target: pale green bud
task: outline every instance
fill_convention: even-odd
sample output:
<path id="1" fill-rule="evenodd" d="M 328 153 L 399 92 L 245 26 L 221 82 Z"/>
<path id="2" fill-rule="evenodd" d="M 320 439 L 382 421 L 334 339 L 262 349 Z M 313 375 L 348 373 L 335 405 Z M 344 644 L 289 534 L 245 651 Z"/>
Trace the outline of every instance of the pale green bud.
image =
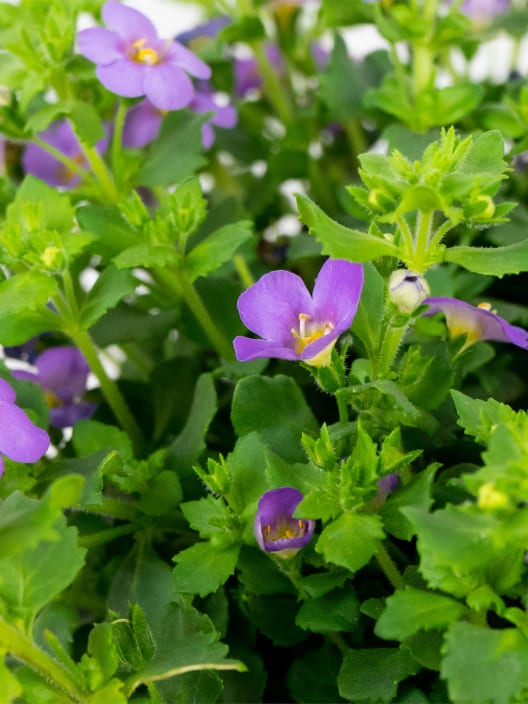
<path id="1" fill-rule="evenodd" d="M 404 269 L 398 269 L 393 272 L 389 280 L 389 298 L 393 302 L 400 312 L 407 314 L 412 313 L 430 294 L 430 288 L 425 278 L 416 272 Z"/>

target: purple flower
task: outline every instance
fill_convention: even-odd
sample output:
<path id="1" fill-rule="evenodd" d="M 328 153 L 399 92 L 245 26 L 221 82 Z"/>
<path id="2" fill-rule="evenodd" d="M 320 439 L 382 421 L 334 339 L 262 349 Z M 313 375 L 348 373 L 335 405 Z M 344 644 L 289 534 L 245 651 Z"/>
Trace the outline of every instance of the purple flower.
<path id="1" fill-rule="evenodd" d="M 190 105 L 190 109 L 198 113 L 209 112 L 215 113 L 202 126 L 202 143 L 205 149 L 209 149 L 215 141 L 215 134 L 212 126 L 230 129 L 236 125 L 237 121 L 237 114 L 235 108 L 228 104 L 222 105 L 215 96 L 211 88 L 206 85 L 197 91 L 193 100 Z"/>
<path id="2" fill-rule="evenodd" d="M 96 74 L 101 83 L 110 91 L 118 95 L 131 98 L 145 95 L 160 110 L 177 110 L 189 105 L 194 95 L 194 88 L 191 80 L 187 74 L 203 79 L 209 79 L 212 69 L 178 41 L 159 39 L 154 26 L 148 18 L 136 10 L 113 0 L 108 0 L 103 7 L 102 16 L 107 28 L 92 28 L 81 31 L 78 36 L 79 53 L 97 65 Z"/>
<path id="3" fill-rule="evenodd" d="M 274 553 L 282 557 L 291 557 L 310 541 L 315 527 L 315 521 L 293 518 L 293 514 L 303 497 L 299 490 L 289 487 L 283 487 L 268 491 L 260 498 L 254 524 L 254 533 L 257 541 L 262 550 Z"/>
<path id="4" fill-rule="evenodd" d="M 96 410 L 96 404 L 83 401 L 82 397 L 86 390 L 86 383 L 89 371 L 89 366 L 81 353 L 77 348 L 70 346 L 58 346 L 46 350 L 35 359 L 36 373 L 19 370 L 13 371 L 13 376 L 18 379 L 28 380 L 40 385 L 48 400 L 50 407 L 50 424 L 54 427 L 62 428 L 71 426 L 80 420 L 90 418 Z"/>
<path id="5" fill-rule="evenodd" d="M 36 144 L 29 144 L 25 150 L 22 160 L 22 164 L 25 172 L 34 176 L 52 186 L 61 186 L 67 188 L 73 188 L 80 180 L 80 176 L 57 160 L 45 150 Z M 67 119 L 54 122 L 43 132 L 39 134 L 40 138 L 55 148 L 80 166 L 88 166 L 84 156 L 78 139 Z M 97 151 L 101 154 L 105 152 L 108 145 L 108 134 L 96 146 Z"/>
<path id="6" fill-rule="evenodd" d="M 148 144 L 157 138 L 165 113 L 153 105 L 148 99 L 145 99 L 133 106 L 127 111 L 123 131 L 123 138 L 122 143 L 125 148 L 140 148 Z"/>
<path id="7" fill-rule="evenodd" d="M 460 7 L 460 11 L 464 14 L 480 23 L 488 22 L 495 16 L 504 12 L 509 8 L 511 4 L 510 0 L 465 0 Z"/>
<path id="8" fill-rule="evenodd" d="M 262 80 L 256 60 L 253 58 L 235 59 L 234 66 L 235 92 L 239 97 L 244 97 L 251 89 L 260 89 L 262 84 Z M 268 44 L 265 49 L 267 59 L 276 73 L 281 74 L 284 72 L 284 63 L 278 47 L 274 44 Z"/>
<path id="9" fill-rule="evenodd" d="M 212 19 L 195 27 L 192 29 L 179 34 L 175 38 L 175 40 L 185 45 L 187 45 L 208 38 L 215 38 L 220 30 L 221 30 L 232 23 L 232 18 L 226 15 L 223 15 Z"/>
<path id="10" fill-rule="evenodd" d="M 238 302 L 238 310 L 243 323 L 263 340 L 239 336 L 234 339 L 234 346 L 238 361 L 247 361 L 261 357 L 301 360 L 314 366 L 327 366 L 330 362 L 331 353 L 338 336 L 350 327 L 355 315 L 363 284 L 363 265 L 336 259 L 328 259 L 322 267 L 316 280 L 312 297 L 299 276 L 288 271 L 277 270 L 264 275 L 252 286 L 240 295 Z"/>
<path id="11" fill-rule="evenodd" d="M 474 306 L 468 303 L 457 299 L 445 297 L 431 297 L 424 300 L 424 304 L 430 306 L 424 315 L 428 316 L 444 313 L 451 338 L 455 338 L 462 335 L 466 335 L 466 341 L 463 346 L 462 350 L 481 340 L 493 340 L 503 342 L 509 342 L 521 348 L 528 349 L 528 332 L 521 328 L 512 325 L 492 311 L 489 304 L 483 303 L 478 306 Z"/>
<path id="12" fill-rule="evenodd" d="M 48 434 L 32 422 L 26 413 L 15 404 L 16 395 L 14 390 L 5 380 L 0 378 L 0 477 L 4 472 L 4 464 L 2 454 L 15 461 L 25 463 L 35 462 L 43 456 L 49 447 L 50 441 Z"/>

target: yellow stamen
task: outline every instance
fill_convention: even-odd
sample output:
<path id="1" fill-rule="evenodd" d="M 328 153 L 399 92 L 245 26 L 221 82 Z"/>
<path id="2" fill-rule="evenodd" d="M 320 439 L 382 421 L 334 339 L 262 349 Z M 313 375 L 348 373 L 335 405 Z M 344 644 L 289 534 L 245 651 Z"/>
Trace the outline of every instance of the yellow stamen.
<path id="1" fill-rule="evenodd" d="M 492 307 L 492 305 L 488 302 L 480 302 L 477 307 L 484 310 L 491 311 Z"/>
<path id="2" fill-rule="evenodd" d="M 331 322 L 315 323 L 309 323 L 310 318 L 309 314 L 301 313 L 299 315 L 299 329 L 292 328 L 291 332 L 296 341 L 296 345 L 295 350 L 297 354 L 301 354 L 307 346 L 316 340 L 328 334 L 333 330 L 334 326 Z"/>
<path id="3" fill-rule="evenodd" d="M 146 39 L 142 38 L 132 44 L 133 51 L 130 57 L 133 61 L 149 65 L 154 65 L 158 63 L 161 57 L 155 49 L 149 47 L 145 47 Z"/>

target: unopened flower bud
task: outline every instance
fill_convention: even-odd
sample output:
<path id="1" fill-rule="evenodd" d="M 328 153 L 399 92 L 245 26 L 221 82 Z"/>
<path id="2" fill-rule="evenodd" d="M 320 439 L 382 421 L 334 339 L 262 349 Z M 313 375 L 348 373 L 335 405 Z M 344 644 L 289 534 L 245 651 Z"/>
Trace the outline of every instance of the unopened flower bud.
<path id="1" fill-rule="evenodd" d="M 408 314 L 412 313 L 430 294 L 429 286 L 425 278 L 416 272 L 403 269 L 398 269 L 393 272 L 389 280 L 389 295 L 390 299 L 396 306 L 400 312 Z"/>

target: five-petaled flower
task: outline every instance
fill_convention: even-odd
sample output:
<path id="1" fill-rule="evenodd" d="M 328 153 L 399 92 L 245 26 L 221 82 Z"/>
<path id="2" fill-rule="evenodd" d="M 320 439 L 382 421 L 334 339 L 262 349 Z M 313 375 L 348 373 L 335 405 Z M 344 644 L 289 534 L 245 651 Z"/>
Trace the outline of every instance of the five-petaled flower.
<path id="1" fill-rule="evenodd" d="M 120 96 L 133 98 L 145 95 L 159 110 L 178 110 L 188 105 L 194 97 L 194 87 L 188 74 L 201 79 L 210 79 L 211 68 L 183 45 L 170 39 L 166 40 L 159 38 L 152 22 L 140 12 L 113 0 L 108 0 L 102 8 L 102 16 L 107 28 L 96 27 L 83 30 L 78 35 L 79 53 L 97 65 L 96 74 L 101 83 L 110 91 Z"/>
<path id="2" fill-rule="evenodd" d="M 462 351 L 480 340 L 490 340 L 504 342 L 509 342 L 524 349 L 528 349 L 528 332 L 521 328 L 510 324 L 491 309 L 491 305 L 486 303 L 474 306 L 464 301 L 447 297 L 429 297 L 422 302 L 430 307 L 423 315 L 430 316 L 440 313 L 444 314 L 451 339 L 464 335 L 466 339 Z"/>
<path id="3" fill-rule="evenodd" d="M 34 176 L 52 186 L 61 186 L 65 188 L 72 188 L 79 182 L 81 177 L 73 170 L 61 163 L 47 151 L 37 144 L 32 143 L 27 146 L 22 159 L 22 164 L 25 172 Z M 81 167 L 87 168 L 88 166 L 78 139 L 67 119 L 54 122 L 44 131 L 38 135 L 43 140 Z M 96 148 L 100 154 L 104 153 L 108 145 L 108 135 L 97 143 Z"/>
<path id="4" fill-rule="evenodd" d="M 311 296 L 301 278 L 292 272 L 279 270 L 265 274 L 238 298 L 238 308 L 241 319 L 247 328 L 263 339 L 258 339 L 241 336 L 234 338 L 235 355 L 240 362 L 263 357 L 302 361 L 313 366 L 326 366 L 330 364 L 332 350 L 339 336 L 350 327 L 355 316 L 363 284 L 363 265 L 336 259 L 328 259 L 320 270 Z"/>
<path id="5" fill-rule="evenodd" d="M 0 378 L 0 477 L 4 472 L 4 462 L 2 454 L 17 462 L 30 463 L 35 462 L 43 456 L 49 447 L 50 439 L 46 432 L 34 424 L 26 413 L 15 404 L 16 394 L 8 382 Z"/>
<path id="6" fill-rule="evenodd" d="M 89 367 L 85 359 L 79 350 L 72 346 L 57 346 L 46 350 L 37 357 L 35 361 L 36 373 L 23 370 L 15 370 L 12 375 L 16 378 L 31 381 L 40 385 L 48 401 L 50 408 L 50 425 L 58 428 L 71 427 L 80 420 L 91 418 L 96 409 L 96 404 L 81 400 L 86 390 L 86 384 L 89 371 Z"/>
<path id="7" fill-rule="evenodd" d="M 316 521 L 309 519 L 293 518 L 293 514 L 303 497 L 302 493 L 297 489 L 289 487 L 282 487 L 265 492 L 260 498 L 254 524 L 254 532 L 258 545 L 266 552 L 271 552 L 281 557 L 292 557 L 311 540 Z"/>

